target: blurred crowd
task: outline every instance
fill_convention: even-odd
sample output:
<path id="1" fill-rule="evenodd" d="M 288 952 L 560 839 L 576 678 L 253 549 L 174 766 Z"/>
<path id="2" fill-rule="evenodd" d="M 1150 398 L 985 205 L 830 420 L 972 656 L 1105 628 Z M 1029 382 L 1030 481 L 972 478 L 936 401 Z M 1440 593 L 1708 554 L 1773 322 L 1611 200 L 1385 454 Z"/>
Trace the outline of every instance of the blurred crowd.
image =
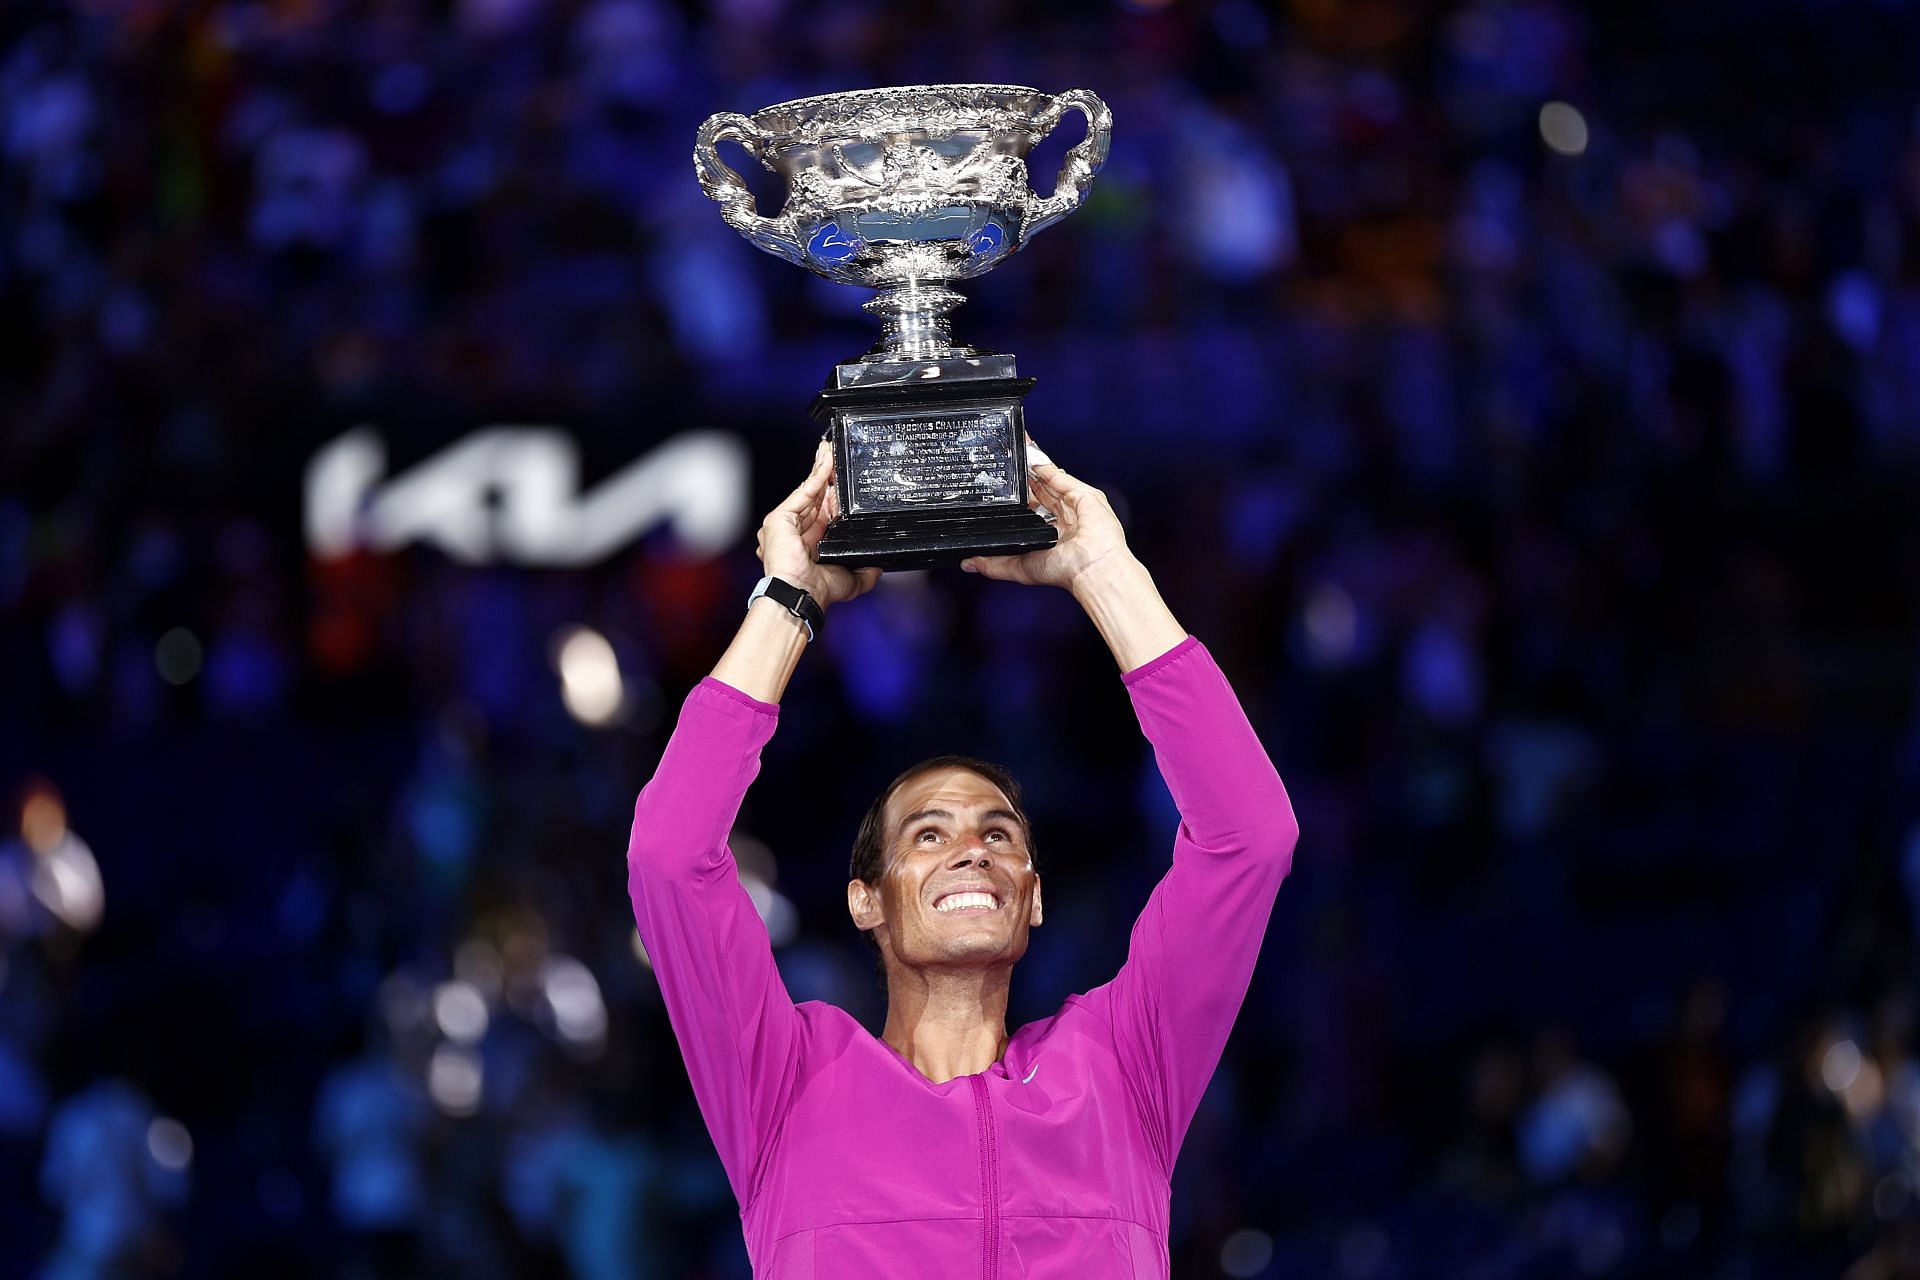
<path id="1" fill-rule="evenodd" d="M 795 482 L 811 449 L 802 409 L 830 366 L 872 342 L 860 295 L 752 251 L 698 193 L 688 152 L 704 115 L 877 82 L 982 81 L 1096 89 L 1114 108 L 1114 152 L 1084 208 L 969 289 L 955 332 L 1020 356 L 1032 433 L 1066 466 L 1109 489 L 1179 616 L 1221 658 L 1293 793 L 1304 833 L 1245 1011 L 1176 1173 L 1174 1275 L 1243 1277 L 1889 1277 L 1920 1273 L 1920 759 L 1915 626 L 1920 570 L 1920 7 L 1910 3 L 1203 0 L 1022 6 L 860 0 L 20 0 L 0 7 L 0 787 L 0 1276 L 745 1276 L 734 1205 L 701 1126 L 624 897 L 625 825 L 684 694 L 719 654 L 757 570 L 749 549 L 702 557 L 663 532 L 585 570 L 470 567 L 428 550 L 315 558 L 301 545 L 300 471 L 316 447 L 374 422 L 403 465 L 488 422 L 558 423 L 600 474 L 691 425 L 733 432 L 753 450 L 756 511 Z M 1110 975 L 1176 821 L 1098 639 L 1064 596 L 917 573 L 841 609 L 794 686 L 734 844 L 796 999 L 832 999 L 877 1026 L 881 994 L 841 905 L 847 844 L 867 799 L 907 761 L 947 749 L 1003 760 L 1026 782 L 1053 908 L 1015 982 L 1016 1021 Z M 1079 128 L 1069 123 L 1031 162 L 1042 189 Z"/>

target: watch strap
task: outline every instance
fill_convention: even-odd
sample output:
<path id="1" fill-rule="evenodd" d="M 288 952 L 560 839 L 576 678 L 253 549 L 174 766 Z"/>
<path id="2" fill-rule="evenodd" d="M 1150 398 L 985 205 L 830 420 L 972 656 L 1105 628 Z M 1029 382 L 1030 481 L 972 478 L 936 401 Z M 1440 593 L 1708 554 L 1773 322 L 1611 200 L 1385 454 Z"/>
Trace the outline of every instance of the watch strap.
<path id="1" fill-rule="evenodd" d="M 759 580 L 749 597 L 748 607 L 763 596 L 774 601 L 800 620 L 807 629 L 809 640 L 815 639 L 824 629 L 824 609 L 809 592 L 782 579 L 769 575 Z"/>

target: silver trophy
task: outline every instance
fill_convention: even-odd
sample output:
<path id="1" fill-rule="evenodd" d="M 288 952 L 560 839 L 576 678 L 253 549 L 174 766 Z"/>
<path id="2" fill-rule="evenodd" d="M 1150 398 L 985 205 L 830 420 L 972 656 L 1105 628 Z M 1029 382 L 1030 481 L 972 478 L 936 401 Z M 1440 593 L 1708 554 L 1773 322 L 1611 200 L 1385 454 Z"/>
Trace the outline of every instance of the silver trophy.
<path id="1" fill-rule="evenodd" d="M 954 343 L 948 314 L 965 299 L 950 284 L 988 271 L 1079 205 L 1108 154 L 1112 113 L 1085 88 L 1054 95 L 1015 85 L 932 85 L 850 91 L 780 103 L 752 114 L 715 113 L 698 130 L 694 159 L 700 185 L 732 226 L 754 244 L 832 280 L 879 290 L 864 308 L 882 319 L 881 341 L 863 358 L 837 365 L 811 411 L 833 437 L 841 516 L 823 539 L 818 553 L 825 562 L 898 568 L 955 563 L 969 555 L 1014 554 L 1054 543 L 1053 527 L 1028 509 L 1022 399 L 1034 382 L 1016 375 L 1014 357 Z M 1071 110 L 1087 118 L 1088 136 L 1068 152 L 1050 197 L 1032 191 L 1024 158 Z M 788 182 L 787 204 L 775 217 L 759 215 L 751 192 L 714 149 L 731 139 Z"/>

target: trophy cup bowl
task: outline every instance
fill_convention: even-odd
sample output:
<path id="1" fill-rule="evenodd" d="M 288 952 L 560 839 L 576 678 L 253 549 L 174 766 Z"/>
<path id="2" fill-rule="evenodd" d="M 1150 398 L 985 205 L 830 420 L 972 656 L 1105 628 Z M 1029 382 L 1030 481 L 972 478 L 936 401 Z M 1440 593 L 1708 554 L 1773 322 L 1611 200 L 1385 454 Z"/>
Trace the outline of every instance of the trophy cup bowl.
<path id="1" fill-rule="evenodd" d="M 1033 382 L 1016 376 L 1013 357 L 953 343 L 948 314 L 965 299 L 949 285 L 990 270 L 1080 204 L 1108 154 L 1112 113 L 1086 88 L 1051 94 L 1021 86 L 958 84 L 858 90 L 803 98 L 764 108 L 750 116 L 723 112 L 709 117 L 697 131 L 695 175 L 726 221 L 756 246 L 828 279 L 879 291 L 863 308 L 882 319 L 882 339 L 866 356 L 838 366 L 811 411 L 833 437 L 842 516 L 820 544 L 822 561 L 895 568 L 955 562 L 972 554 L 1009 554 L 1052 544 L 1053 529 L 1028 509 L 1021 400 Z M 1025 157 L 1071 111 L 1086 117 L 1088 135 L 1065 156 L 1052 194 L 1042 197 L 1029 186 Z M 761 216 L 745 183 L 716 153 L 721 141 L 735 141 L 788 183 L 788 197 L 778 215 Z"/>

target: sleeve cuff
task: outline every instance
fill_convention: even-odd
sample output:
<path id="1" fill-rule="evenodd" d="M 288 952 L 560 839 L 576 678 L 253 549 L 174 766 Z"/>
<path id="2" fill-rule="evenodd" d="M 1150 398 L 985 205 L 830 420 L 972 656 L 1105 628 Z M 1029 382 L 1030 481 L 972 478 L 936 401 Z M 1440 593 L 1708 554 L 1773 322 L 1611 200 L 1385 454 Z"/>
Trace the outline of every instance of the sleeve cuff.
<path id="1" fill-rule="evenodd" d="M 1190 635 L 1165 653 L 1122 675 L 1123 684 L 1130 686 L 1153 675 L 1168 666 L 1203 648 L 1196 637 Z"/>
<path id="2" fill-rule="evenodd" d="M 757 713 L 777 718 L 779 709 L 777 705 L 761 701 L 709 675 L 702 680 L 697 688 L 709 691 L 733 701 Z"/>

